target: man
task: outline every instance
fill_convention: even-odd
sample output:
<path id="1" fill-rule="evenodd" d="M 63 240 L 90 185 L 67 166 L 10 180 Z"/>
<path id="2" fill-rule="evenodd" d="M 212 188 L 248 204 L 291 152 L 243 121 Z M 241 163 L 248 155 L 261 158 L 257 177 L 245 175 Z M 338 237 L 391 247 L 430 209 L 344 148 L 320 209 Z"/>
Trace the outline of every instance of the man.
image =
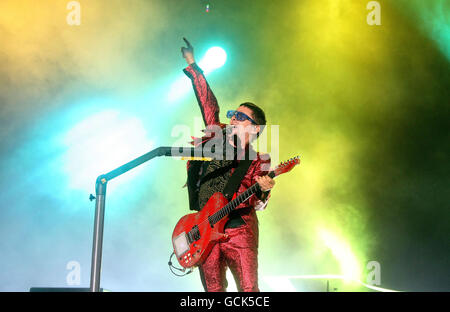
<path id="1" fill-rule="evenodd" d="M 260 190 L 230 213 L 229 220 L 224 228 L 227 240 L 216 243 L 206 259 L 199 268 L 201 278 L 205 291 L 225 291 L 227 286 L 226 275 L 226 267 L 229 267 L 236 281 L 238 291 L 259 291 L 257 270 L 258 266 L 258 222 L 255 210 L 262 210 L 266 207 L 270 192 L 276 182 L 267 175 L 270 164 L 270 158 L 263 159 L 259 153 L 254 153 L 255 157 L 240 184 L 236 194 L 240 194 L 255 183 L 259 184 Z M 191 210 L 200 210 L 215 192 L 222 192 L 230 178 L 242 160 L 236 154 L 233 159 L 229 159 L 206 161 L 189 161 L 187 165 L 188 169 L 188 179 L 187 183 Z M 193 48 L 184 37 L 187 47 L 181 47 L 182 54 L 189 66 L 183 70 L 191 80 L 207 130 L 215 126 L 222 128 L 226 125 L 219 122 L 219 106 L 201 70 L 195 62 Z M 246 102 L 242 104 L 234 111 L 230 111 L 227 115 L 230 119 L 230 124 L 233 128 L 232 134 L 238 137 L 240 145 L 236 146 L 229 135 L 230 142 L 227 142 L 245 153 L 251 150 L 250 142 L 256 138 L 264 128 L 266 121 L 264 112 L 255 104 Z"/>

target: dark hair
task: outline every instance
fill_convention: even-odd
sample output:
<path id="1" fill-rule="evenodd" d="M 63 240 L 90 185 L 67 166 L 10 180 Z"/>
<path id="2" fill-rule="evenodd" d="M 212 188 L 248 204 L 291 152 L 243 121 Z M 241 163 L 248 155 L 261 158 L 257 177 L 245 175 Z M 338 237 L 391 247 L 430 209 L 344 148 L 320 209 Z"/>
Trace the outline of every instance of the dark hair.
<path id="1" fill-rule="evenodd" d="M 245 102 L 239 105 L 240 106 L 244 106 L 252 110 L 253 116 L 253 118 L 257 124 L 258 125 L 260 125 L 260 131 L 258 132 L 257 137 L 259 137 L 260 133 L 264 130 L 266 123 L 267 123 L 264 111 L 258 106 L 253 103 L 249 102 Z"/>

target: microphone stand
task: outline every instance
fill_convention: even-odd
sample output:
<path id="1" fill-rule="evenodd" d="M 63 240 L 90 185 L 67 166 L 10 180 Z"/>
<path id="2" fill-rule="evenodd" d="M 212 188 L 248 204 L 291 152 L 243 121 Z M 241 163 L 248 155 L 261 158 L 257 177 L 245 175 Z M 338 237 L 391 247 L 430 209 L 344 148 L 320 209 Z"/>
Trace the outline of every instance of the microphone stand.
<path id="1" fill-rule="evenodd" d="M 93 238 L 93 243 L 90 280 L 90 292 L 99 292 L 100 288 L 100 280 L 102 253 L 103 236 L 106 194 L 107 182 L 132 169 L 156 157 L 163 156 L 178 157 L 183 156 L 206 157 L 211 157 L 208 155 L 204 156 L 203 148 L 177 147 L 159 147 L 119 167 L 103 175 L 98 176 L 96 180 L 96 196 L 90 195 L 90 200 L 96 199 L 95 208 L 95 214 Z M 212 147 L 210 152 L 214 153 L 214 147 Z"/>

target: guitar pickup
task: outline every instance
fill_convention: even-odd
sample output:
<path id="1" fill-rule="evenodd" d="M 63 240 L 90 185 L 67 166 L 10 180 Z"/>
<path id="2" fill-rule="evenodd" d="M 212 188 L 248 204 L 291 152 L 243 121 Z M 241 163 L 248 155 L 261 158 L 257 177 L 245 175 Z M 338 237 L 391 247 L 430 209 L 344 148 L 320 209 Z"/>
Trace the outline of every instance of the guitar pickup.
<path id="1" fill-rule="evenodd" d="M 195 242 L 196 241 L 199 240 L 201 236 L 200 237 L 200 233 L 197 225 L 193 226 L 193 227 L 190 232 L 191 236 Z"/>

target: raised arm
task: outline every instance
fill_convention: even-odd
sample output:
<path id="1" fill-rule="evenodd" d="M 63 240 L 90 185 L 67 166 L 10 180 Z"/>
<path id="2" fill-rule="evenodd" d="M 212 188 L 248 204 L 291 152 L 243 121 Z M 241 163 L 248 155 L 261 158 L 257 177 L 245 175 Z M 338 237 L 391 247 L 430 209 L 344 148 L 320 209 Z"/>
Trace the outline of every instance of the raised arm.
<path id="1" fill-rule="evenodd" d="M 191 79 L 194 90 L 202 115 L 204 121 L 206 126 L 215 125 L 220 125 L 219 112 L 219 108 L 216 97 L 214 95 L 207 82 L 202 70 L 200 68 L 195 62 L 193 50 L 192 46 L 186 38 L 183 38 L 187 45 L 187 47 L 182 47 L 181 50 L 183 56 L 186 60 L 189 66 L 183 70 L 186 75 Z"/>

